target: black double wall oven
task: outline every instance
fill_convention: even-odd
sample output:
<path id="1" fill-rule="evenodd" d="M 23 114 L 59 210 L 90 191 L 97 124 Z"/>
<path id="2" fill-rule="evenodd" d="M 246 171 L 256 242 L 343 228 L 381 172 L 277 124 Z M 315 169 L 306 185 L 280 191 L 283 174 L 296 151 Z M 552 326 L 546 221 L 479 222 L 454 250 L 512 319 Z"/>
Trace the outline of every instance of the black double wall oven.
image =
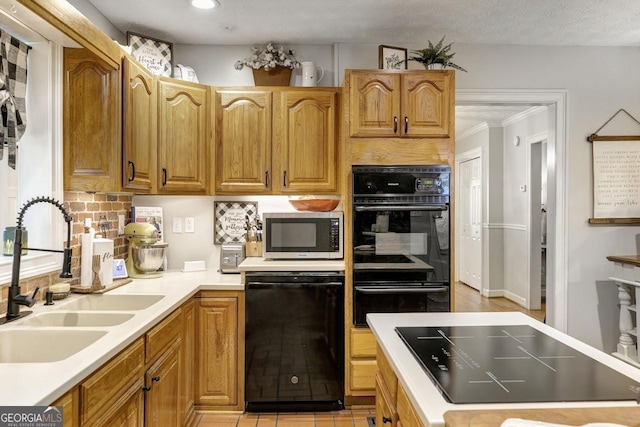
<path id="1" fill-rule="evenodd" d="M 439 312 L 450 312 L 450 258 L 449 193 L 450 169 L 447 165 L 430 165 L 426 166 L 353 166 L 352 172 L 353 192 L 353 322 L 355 326 L 366 326 L 366 313 Z"/>

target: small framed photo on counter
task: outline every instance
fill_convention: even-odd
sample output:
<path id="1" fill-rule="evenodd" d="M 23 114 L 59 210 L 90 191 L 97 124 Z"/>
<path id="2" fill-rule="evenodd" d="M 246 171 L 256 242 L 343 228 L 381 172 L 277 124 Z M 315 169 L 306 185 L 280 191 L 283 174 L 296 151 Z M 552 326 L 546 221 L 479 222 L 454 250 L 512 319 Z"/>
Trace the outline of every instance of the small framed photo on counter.
<path id="1" fill-rule="evenodd" d="M 384 70 L 401 69 L 407 69 L 407 48 L 396 47 L 384 45 L 379 45 L 379 68 Z"/>

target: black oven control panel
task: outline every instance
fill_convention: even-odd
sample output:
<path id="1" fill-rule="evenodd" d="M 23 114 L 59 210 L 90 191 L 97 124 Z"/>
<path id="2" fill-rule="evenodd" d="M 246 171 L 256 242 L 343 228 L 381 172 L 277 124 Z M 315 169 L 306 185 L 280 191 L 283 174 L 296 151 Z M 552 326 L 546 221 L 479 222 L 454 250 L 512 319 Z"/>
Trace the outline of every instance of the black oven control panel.
<path id="1" fill-rule="evenodd" d="M 450 192 L 449 184 L 450 178 L 450 168 L 446 165 L 427 165 L 423 166 L 353 166 L 353 196 L 364 195 L 393 196 L 401 195 L 412 196 L 448 196 Z"/>

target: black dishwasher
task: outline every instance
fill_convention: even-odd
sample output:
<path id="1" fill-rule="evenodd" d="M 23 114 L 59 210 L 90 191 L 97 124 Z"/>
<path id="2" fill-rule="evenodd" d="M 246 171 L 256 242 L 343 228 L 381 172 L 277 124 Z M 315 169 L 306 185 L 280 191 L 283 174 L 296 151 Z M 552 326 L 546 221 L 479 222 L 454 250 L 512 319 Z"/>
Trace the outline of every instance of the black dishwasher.
<path id="1" fill-rule="evenodd" d="M 291 412 L 326 411 L 343 409 L 344 391 L 344 274 L 337 272 L 324 272 L 280 272 L 246 273 L 245 384 L 246 411 L 251 412 Z"/>

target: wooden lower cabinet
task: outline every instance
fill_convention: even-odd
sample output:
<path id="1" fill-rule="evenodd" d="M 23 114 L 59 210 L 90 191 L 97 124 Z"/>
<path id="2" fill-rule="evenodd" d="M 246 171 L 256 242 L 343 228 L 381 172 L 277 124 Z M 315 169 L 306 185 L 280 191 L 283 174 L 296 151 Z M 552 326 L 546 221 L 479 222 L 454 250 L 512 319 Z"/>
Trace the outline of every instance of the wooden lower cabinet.
<path id="1" fill-rule="evenodd" d="M 62 406 L 63 422 L 63 427 L 75 427 L 79 426 L 78 414 L 78 389 L 79 388 L 75 387 L 64 395 L 51 404 L 51 406 Z"/>
<path id="2" fill-rule="evenodd" d="M 202 291 L 196 299 L 196 336 L 198 337 L 196 358 L 197 362 L 196 379 L 196 408 L 201 409 L 244 410 L 244 293 L 233 291 Z"/>
<path id="3" fill-rule="evenodd" d="M 398 382 L 397 377 L 382 350 L 378 346 L 377 355 L 378 371 L 375 376 L 376 398 L 376 426 L 393 427 L 423 427 L 422 423 L 419 419 L 402 385 Z"/>
<path id="4" fill-rule="evenodd" d="M 353 327 L 350 331 L 350 340 L 348 370 L 348 380 L 350 393 L 354 396 L 373 396 L 375 393 L 375 376 L 378 369 L 376 361 L 376 344 L 375 339 L 371 331 L 367 328 L 357 328 Z"/>
<path id="5" fill-rule="evenodd" d="M 180 395 L 180 404 L 182 420 L 182 425 L 189 425 L 194 415 L 195 395 L 195 377 L 196 373 L 195 348 L 195 333 L 196 329 L 195 314 L 195 299 L 191 300 L 182 305 L 183 321 L 182 344 L 181 349 L 182 353 Z"/>
<path id="6" fill-rule="evenodd" d="M 122 397 L 118 406 L 107 412 L 105 416 L 90 425 L 98 427 L 141 427 L 145 425 L 144 420 L 144 397 L 142 388 L 143 384 L 142 379 L 138 379 L 132 386 Z"/>
<path id="7" fill-rule="evenodd" d="M 179 403 L 180 375 L 180 361 L 181 363 L 180 341 L 177 341 L 145 372 L 145 427 L 177 427 L 182 425 L 182 413 Z"/>

